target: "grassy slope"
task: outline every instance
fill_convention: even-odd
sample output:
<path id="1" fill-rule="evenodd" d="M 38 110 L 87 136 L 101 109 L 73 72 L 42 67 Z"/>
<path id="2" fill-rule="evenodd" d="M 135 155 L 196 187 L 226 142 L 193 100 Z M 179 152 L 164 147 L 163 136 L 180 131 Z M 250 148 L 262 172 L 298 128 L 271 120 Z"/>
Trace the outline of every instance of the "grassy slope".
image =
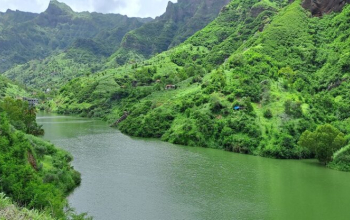
<path id="1" fill-rule="evenodd" d="M 0 99 L 8 96 L 11 97 L 15 98 L 18 97 L 24 97 L 28 96 L 28 92 L 20 86 L 12 82 L 4 77 L 0 76 Z"/>
<path id="2" fill-rule="evenodd" d="M 39 212 L 36 210 L 29 210 L 25 208 L 21 208 L 16 205 L 8 198 L 2 193 L 0 193 L 0 219 L 3 220 L 12 219 L 33 220 L 52 220 L 55 218 L 52 218 L 49 214 L 41 212 Z"/>
<path id="3" fill-rule="evenodd" d="M 299 147 L 297 142 L 301 133 L 307 129 L 313 130 L 318 124 L 331 123 L 346 134 L 350 134 L 350 128 L 347 122 L 350 115 L 348 75 L 350 71 L 348 58 L 349 50 L 349 5 L 341 13 L 327 15 L 322 18 L 312 18 L 309 12 L 305 11 L 298 0 L 284 8 L 282 2 L 232 1 L 221 13 L 217 19 L 184 43 L 145 62 L 105 71 L 98 75 L 77 79 L 62 88 L 57 102 L 59 111 L 66 113 L 80 113 L 84 115 L 116 119 L 122 115 L 124 110 L 131 112 L 130 116 L 118 126 L 122 131 L 132 135 L 147 137 L 160 137 L 164 140 L 180 144 L 219 148 L 239 152 L 279 158 L 303 158 L 312 156 L 308 151 Z M 167 91 L 163 89 L 166 84 L 178 84 L 178 90 Z M 237 104 L 246 108 L 242 111 L 235 111 L 231 108 Z M 257 16 L 252 9 L 263 8 Z M 268 111 L 272 112 L 272 117 L 265 116 Z M 137 87 L 133 87 L 133 81 L 137 81 Z"/>
<path id="4" fill-rule="evenodd" d="M 44 92 L 48 89 L 52 90 L 56 90 L 73 78 L 80 77 L 89 74 L 99 68 L 101 62 L 103 62 L 103 57 L 96 57 L 86 52 L 82 52 L 78 51 L 76 55 L 82 59 L 85 59 L 81 61 L 77 61 L 69 57 L 68 57 L 67 53 L 63 53 L 46 58 L 43 60 L 34 60 L 22 65 L 18 65 L 4 73 L 8 77 L 14 79 L 25 84 L 30 87 L 35 88 L 40 88 L 40 90 Z"/>

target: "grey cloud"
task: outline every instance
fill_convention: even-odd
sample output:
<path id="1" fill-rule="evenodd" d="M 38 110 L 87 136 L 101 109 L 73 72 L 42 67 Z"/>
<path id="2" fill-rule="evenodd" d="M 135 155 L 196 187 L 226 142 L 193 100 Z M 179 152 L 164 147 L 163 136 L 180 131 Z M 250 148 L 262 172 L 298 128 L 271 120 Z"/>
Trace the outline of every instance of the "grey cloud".
<path id="1" fill-rule="evenodd" d="M 123 0 L 101 0 L 97 1 L 93 1 L 92 5 L 95 11 L 100 12 L 107 13 L 111 13 L 115 12 L 120 11 L 121 8 L 123 8 L 127 7 L 127 1 Z"/>
<path id="2" fill-rule="evenodd" d="M 29 12 L 33 12 L 37 13 L 41 12 L 47 8 L 48 2 L 47 0 L 29 0 L 25 1 L 21 0 L 0 0 L 0 11 L 5 12 L 7 9 L 24 11 Z"/>
<path id="3" fill-rule="evenodd" d="M 148 1 L 142 1 L 141 5 L 140 16 L 145 17 L 153 17 L 162 15 L 165 11 L 168 1 L 166 0 L 162 1 L 150 0 Z M 173 1 L 171 2 L 175 2 L 177 1 Z"/>

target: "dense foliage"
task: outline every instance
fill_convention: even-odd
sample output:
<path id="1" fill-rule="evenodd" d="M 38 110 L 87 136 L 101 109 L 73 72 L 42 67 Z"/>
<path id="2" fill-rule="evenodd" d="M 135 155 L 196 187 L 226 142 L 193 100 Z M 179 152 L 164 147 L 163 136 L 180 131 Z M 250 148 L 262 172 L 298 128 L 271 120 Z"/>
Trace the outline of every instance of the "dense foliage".
<path id="1" fill-rule="evenodd" d="M 26 104 L 21 101 L 17 101 L 6 98 L 0 107 L 0 192 L 4 193 L 20 206 L 23 206 L 30 209 L 44 210 L 53 217 L 59 219 L 73 218 L 80 219 L 75 213 L 70 213 L 70 218 L 64 211 L 67 206 L 66 197 L 81 181 L 80 173 L 74 170 L 70 164 L 72 157 L 70 154 L 53 146 L 53 145 L 26 133 L 33 133 L 33 127 L 37 126 L 35 120 L 35 112 Z"/>
<path id="2" fill-rule="evenodd" d="M 36 135 L 40 135 L 44 134 L 44 130 L 36 123 L 36 109 L 33 107 L 29 106 L 28 102 L 20 100 L 15 100 L 11 98 L 7 97 L 0 103 L 0 107 L 3 111 L 7 113 L 7 115 L 10 120 L 12 125 L 18 130 L 20 130 L 28 134 Z"/>
<path id="3" fill-rule="evenodd" d="M 299 145 L 310 149 L 310 151 L 314 153 L 316 157 L 320 162 L 329 163 L 332 159 L 334 153 L 338 150 L 345 146 L 346 142 L 345 137 L 344 139 L 344 134 L 339 131 L 339 130 L 328 124 L 324 125 L 318 126 L 315 132 L 311 132 L 307 130 L 302 134 L 299 141 Z"/>
<path id="4" fill-rule="evenodd" d="M 350 147 L 349 145 L 343 148 L 342 148 L 334 154 L 333 159 L 333 160 L 328 166 L 334 169 L 350 172 Z"/>

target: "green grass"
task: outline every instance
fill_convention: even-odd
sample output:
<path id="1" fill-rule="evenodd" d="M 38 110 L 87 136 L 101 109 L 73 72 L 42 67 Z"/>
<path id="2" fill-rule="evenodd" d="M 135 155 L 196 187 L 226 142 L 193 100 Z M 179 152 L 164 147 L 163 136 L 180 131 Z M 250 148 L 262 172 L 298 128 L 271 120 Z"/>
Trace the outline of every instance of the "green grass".
<path id="1" fill-rule="evenodd" d="M 53 220 L 55 219 L 50 216 L 50 214 L 44 212 L 40 212 L 36 210 L 30 210 L 26 208 L 21 208 L 12 202 L 10 198 L 6 197 L 3 193 L 0 193 L 0 220 L 8 220 L 12 219 L 21 220 Z"/>

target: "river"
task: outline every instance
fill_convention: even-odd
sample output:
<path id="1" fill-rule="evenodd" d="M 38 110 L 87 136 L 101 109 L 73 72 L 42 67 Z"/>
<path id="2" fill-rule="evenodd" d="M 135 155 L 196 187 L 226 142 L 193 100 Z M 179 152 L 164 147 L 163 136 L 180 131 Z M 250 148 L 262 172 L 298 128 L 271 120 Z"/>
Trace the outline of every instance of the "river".
<path id="1" fill-rule="evenodd" d="M 184 220 L 267 219 L 287 220 L 292 219 L 338 219 L 350 220 L 350 173 L 341 172 L 328 169 L 319 164 L 314 160 L 278 160 L 232 153 L 219 150 L 178 146 L 156 140 L 131 138 L 110 127 L 104 122 L 98 120 L 41 113 L 37 119 L 38 123 L 43 125 L 45 132 L 44 138 L 72 153 L 74 157 L 73 166 L 82 173 L 82 183 L 69 198 L 70 204 L 79 212 L 87 212 L 97 220 Z"/>

